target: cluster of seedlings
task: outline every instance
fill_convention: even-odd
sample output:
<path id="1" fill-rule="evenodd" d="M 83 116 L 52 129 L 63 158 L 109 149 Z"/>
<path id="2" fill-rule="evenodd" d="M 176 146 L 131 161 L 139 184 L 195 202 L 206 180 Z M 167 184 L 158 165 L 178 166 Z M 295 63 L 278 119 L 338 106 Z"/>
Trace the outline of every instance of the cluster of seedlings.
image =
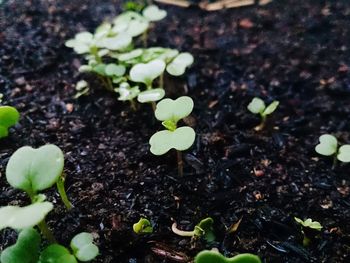
<path id="1" fill-rule="evenodd" d="M 119 101 L 129 101 L 133 110 L 137 110 L 137 103 L 151 103 L 156 119 L 160 121 L 164 129 L 153 134 L 149 141 L 151 154 L 164 155 L 172 149 L 176 149 L 179 176 L 184 176 L 182 152 L 193 146 L 196 136 L 195 131 L 190 126 L 179 126 L 179 122 L 190 115 L 194 107 L 194 102 L 189 96 L 183 96 L 174 100 L 169 98 L 163 99 L 166 94 L 164 87 L 164 75 L 181 76 L 194 61 L 193 56 L 189 53 L 163 47 L 147 47 L 147 37 L 151 24 L 166 17 L 166 12 L 153 5 L 143 8 L 133 4 L 134 11 L 127 11 L 118 16 L 111 22 L 105 22 L 96 29 L 94 33 L 82 32 L 66 42 L 66 46 L 74 49 L 76 53 L 84 56 L 86 63 L 79 68 L 79 72 L 88 72 L 96 75 L 107 90 L 117 93 Z M 92 261 L 99 253 L 99 249 L 93 242 L 93 236 L 85 232 L 75 235 L 71 241 L 69 248 L 58 244 L 45 219 L 54 206 L 41 192 L 55 185 L 65 207 L 69 210 L 73 207 L 68 198 L 65 190 L 64 155 L 56 145 L 46 145 L 36 149 L 26 146 L 19 149 L 11 156 L 6 168 L 6 179 L 11 186 L 27 193 L 31 203 L 25 207 L 9 206 L 0 208 L 0 230 L 8 227 L 19 231 L 17 242 L 3 251 L 0 257 L 1 263 L 71 263 Z M 336 137 L 326 134 L 319 138 L 320 143 L 315 148 L 316 152 L 322 155 L 334 157 L 334 166 L 337 161 L 350 162 L 350 145 L 340 146 Z M 250 254 L 241 254 L 231 258 L 227 258 L 214 249 L 200 252 L 194 259 L 194 263 L 262 263 L 258 256 Z M 200 221 L 191 232 L 178 229 L 175 222 L 171 228 L 175 234 L 186 237 L 191 237 L 192 240 L 201 239 L 210 244 L 215 240 L 212 218 L 208 217 Z M 256 132 L 264 129 L 267 117 L 278 108 L 280 102 L 274 101 L 267 106 L 261 98 L 254 98 L 247 107 L 250 112 L 260 116 L 262 122 L 255 128 Z M 0 138 L 8 136 L 8 130 L 19 121 L 19 113 L 15 108 L 8 106 L 0 106 Z M 304 220 L 295 217 L 295 221 L 301 225 L 304 236 L 303 244 L 307 246 L 318 231 L 322 229 L 321 224 L 310 219 Z M 152 234 L 154 229 L 150 221 L 144 217 L 132 226 L 135 234 Z M 76 84 L 76 98 L 89 93 L 89 84 L 83 79 Z M 41 236 L 45 237 L 46 242 L 41 242 Z"/>

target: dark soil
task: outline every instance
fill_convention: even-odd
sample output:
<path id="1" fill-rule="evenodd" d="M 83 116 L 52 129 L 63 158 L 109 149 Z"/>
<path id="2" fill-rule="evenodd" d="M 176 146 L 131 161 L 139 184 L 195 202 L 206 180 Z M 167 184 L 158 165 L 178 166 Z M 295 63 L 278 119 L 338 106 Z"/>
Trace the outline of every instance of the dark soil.
<path id="1" fill-rule="evenodd" d="M 25 195 L 9 187 L 4 177 L 7 160 L 16 149 L 25 145 L 36 147 L 53 142 L 65 152 L 68 193 L 75 207 L 71 212 L 66 212 L 55 190 L 47 192 L 48 198 L 56 204 L 56 209 L 48 217 L 49 224 L 60 242 L 66 245 L 79 230 L 93 232 L 102 253 L 96 262 L 173 262 L 169 257 L 161 258 L 159 251 L 181 252 L 191 258 L 201 249 L 215 247 L 227 255 L 248 252 L 259 254 L 264 262 L 296 263 L 301 262 L 350 262 L 350 166 L 340 164 L 332 171 L 332 159 L 317 155 L 314 150 L 320 134 L 333 133 L 344 143 L 350 143 L 350 4 L 349 0 L 327 1 L 276 0 L 266 7 L 252 7 L 208 13 L 195 8 L 185 9 L 162 5 L 168 12 L 168 17 L 156 25 L 149 38 L 149 46 L 174 47 L 194 54 L 196 63 L 182 80 L 168 80 L 171 97 L 187 94 L 195 100 L 195 107 L 191 121 L 198 135 L 195 145 L 186 154 L 185 177 L 178 178 L 174 151 L 162 157 L 153 156 L 149 151 L 148 141 L 151 135 L 162 127 L 154 119 L 150 105 L 143 105 L 138 112 L 131 112 L 129 105 L 118 102 L 115 95 L 101 89 L 101 85 L 91 77 L 85 76 L 92 83 L 93 93 L 76 101 L 74 84 L 83 77 L 76 72 L 82 59 L 64 46 L 65 41 L 79 31 L 92 30 L 105 19 L 112 18 L 120 12 L 121 3 L 117 1 L 69 0 L 50 1 L 42 0 L 8 0 L 2 4 L 0 16 L 0 92 L 4 93 L 4 103 L 17 107 L 21 113 L 21 121 L 11 132 L 11 136 L 0 142 L 0 205 L 29 203 Z M 200 242 L 192 245 L 188 238 L 181 238 L 172 233 L 170 227 L 174 219 L 184 229 L 191 229 L 201 219 L 209 215 L 215 219 L 216 242 L 210 246 Z M 281 103 L 264 132 L 257 133 L 253 129 L 260 120 L 247 111 L 246 106 L 255 95 L 270 101 L 277 99 Z M 303 248 L 300 228 L 294 221 L 294 216 L 317 220 L 325 227 L 309 248 Z M 149 218 L 154 225 L 155 233 L 141 238 L 132 233 L 132 226 L 142 216 Z M 5 229 L 0 236 L 0 250 L 15 242 L 16 233 Z M 227 234 L 227 228 L 241 219 L 237 232 Z"/>

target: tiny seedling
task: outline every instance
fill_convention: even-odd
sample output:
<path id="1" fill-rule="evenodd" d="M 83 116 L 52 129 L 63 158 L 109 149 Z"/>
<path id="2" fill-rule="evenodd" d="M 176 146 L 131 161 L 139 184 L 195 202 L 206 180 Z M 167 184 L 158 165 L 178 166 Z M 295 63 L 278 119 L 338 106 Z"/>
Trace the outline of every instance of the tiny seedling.
<path id="1" fill-rule="evenodd" d="M 119 86 L 119 88 L 117 88 L 116 87 L 115 92 L 119 93 L 119 97 L 118 100 L 123 101 L 130 101 L 131 106 L 134 111 L 136 111 L 136 105 L 134 99 L 139 95 L 140 91 L 138 86 L 130 87 L 130 84 L 127 82 L 122 82 Z"/>
<path id="2" fill-rule="evenodd" d="M 228 258 L 224 256 L 218 252 L 206 250 L 201 252 L 195 257 L 194 263 L 261 263 L 261 261 L 259 257 L 255 255 L 247 253 L 241 254 L 238 255 L 231 258 Z"/>
<path id="3" fill-rule="evenodd" d="M 332 135 L 328 134 L 325 134 L 319 137 L 319 143 L 315 148 L 315 151 L 320 154 L 326 156 L 334 156 L 333 168 L 335 168 L 337 161 L 338 160 L 342 162 L 346 163 L 350 162 L 350 144 L 340 146 L 336 137 Z"/>
<path id="4" fill-rule="evenodd" d="M 249 104 L 247 107 L 248 110 L 254 114 L 259 114 L 261 117 L 261 124 L 254 128 L 258 131 L 263 129 L 265 125 L 267 116 L 273 113 L 277 108 L 279 104 L 279 101 L 273 101 L 270 105 L 266 107 L 265 103 L 262 99 L 255 97 Z"/>
<path id="5" fill-rule="evenodd" d="M 8 136 L 8 132 L 9 128 L 15 125 L 19 120 L 20 115 L 16 108 L 9 106 L 0 106 L 0 139 Z"/>
<path id="6" fill-rule="evenodd" d="M 294 216 L 295 221 L 302 226 L 302 232 L 304 236 L 303 239 L 303 244 L 304 246 L 308 246 L 310 244 L 311 240 L 315 235 L 315 230 L 316 232 L 320 232 L 323 227 L 322 226 L 319 222 L 315 221 L 311 221 L 313 220 L 309 218 L 303 221 L 302 219 L 295 217 Z"/>
<path id="7" fill-rule="evenodd" d="M 76 99 L 80 97 L 89 93 L 89 87 L 88 83 L 84 80 L 79 80 L 81 81 L 78 81 L 75 87 L 75 88 L 77 92 L 74 97 Z"/>
<path id="8" fill-rule="evenodd" d="M 6 179 L 12 187 L 25 191 L 34 203 L 39 192 L 49 188 L 56 184 L 59 193 L 66 208 L 71 210 L 72 206 L 68 199 L 64 186 L 65 177 L 63 173 L 64 163 L 64 156 L 60 148 L 54 145 L 46 145 L 34 150 L 32 147 L 26 146 L 19 148 L 11 157 L 6 168 Z"/>
<path id="9" fill-rule="evenodd" d="M 144 218 L 140 218 L 140 220 L 136 223 L 133 226 L 133 231 L 137 234 L 148 234 L 153 233 L 153 228 L 149 220 Z"/>
<path id="10" fill-rule="evenodd" d="M 183 96 L 175 100 L 169 99 L 164 99 L 157 104 L 155 112 L 155 116 L 167 130 L 163 130 L 156 133 L 150 138 L 149 142 L 151 146 L 150 151 L 155 155 L 163 155 L 173 148 L 177 150 L 178 171 L 181 177 L 183 174 L 183 164 L 181 151 L 189 149 L 193 144 L 195 140 L 195 131 L 190 127 L 186 126 L 178 128 L 178 121 L 188 116 L 192 112 L 194 104 L 192 99 L 187 96 Z"/>
<path id="11" fill-rule="evenodd" d="M 193 231 L 187 231 L 179 230 L 176 223 L 173 223 L 172 227 L 172 231 L 179 236 L 197 238 L 201 238 L 205 239 L 208 243 L 213 242 L 215 239 L 215 235 L 213 229 L 213 224 L 214 222 L 212 218 L 208 217 L 200 221 L 195 227 Z"/>

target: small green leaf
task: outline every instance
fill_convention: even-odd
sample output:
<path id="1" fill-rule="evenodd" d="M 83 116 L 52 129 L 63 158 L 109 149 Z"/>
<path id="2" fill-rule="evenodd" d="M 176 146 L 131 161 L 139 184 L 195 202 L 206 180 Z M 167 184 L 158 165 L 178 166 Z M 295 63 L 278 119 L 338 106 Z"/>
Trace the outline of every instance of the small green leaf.
<path id="1" fill-rule="evenodd" d="M 142 13 L 145 18 L 150 21 L 157 21 L 161 20 L 166 17 L 167 13 L 165 10 L 162 10 L 157 7 L 159 6 L 154 5 L 150 5 L 145 8 Z"/>
<path id="2" fill-rule="evenodd" d="M 186 150 L 191 147 L 195 140 L 195 133 L 193 129 L 189 127 L 181 127 L 173 131 L 164 130 L 156 133 L 151 137 L 149 142 L 151 146 L 150 151 L 155 155 L 162 155 L 169 151 L 169 150 L 173 148 L 177 150 L 182 151 Z"/>
<path id="3" fill-rule="evenodd" d="M 193 56 L 189 53 L 185 52 L 187 53 L 182 53 L 177 56 L 167 67 L 166 69 L 169 74 L 175 76 L 179 76 L 183 75 L 187 67 L 188 67 L 193 64 L 194 60 Z"/>
<path id="4" fill-rule="evenodd" d="M 320 223 L 316 221 L 311 221 L 313 220 L 309 218 L 304 221 L 299 218 L 295 217 L 294 216 L 295 221 L 300 224 L 304 227 L 314 229 L 318 231 L 321 231 L 322 227 L 323 228 L 321 224 Z"/>
<path id="5" fill-rule="evenodd" d="M 26 146 L 19 148 L 11 157 L 6 168 L 6 176 L 7 180 L 12 187 L 23 190 L 30 194 L 34 194 L 38 191 L 44 190 L 54 185 L 62 174 L 64 165 L 64 156 L 60 148 L 54 145 L 46 145 L 34 150 L 32 147 Z"/>
<path id="6" fill-rule="evenodd" d="M 130 71 L 130 79 L 135 82 L 139 82 L 144 83 L 148 86 L 152 84 L 153 80 L 160 76 L 164 71 L 165 67 L 165 62 L 161 60 L 154 60 L 150 62 L 145 64 L 144 63 L 140 63 L 133 66 Z"/>
<path id="7" fill-rule="evenodd" d="M 93 238 L 92 234 L 84 232 L 82 232 L 74 237 L 72 240 L 70 245 L 76 258 L 84 262 L 93 260 L 99 254 L 99 250 L 97 246 L 93 243 Z"/>
<path id="8" fill-rule="evenodd" d="M 127 34 L 120 34 L 118 35 L 113 37 L 109 37 L 101 39 L 96 42 L 96 45 L 101 48 L 105 48 L 111 50 L 122 50 L 129 46 L 131 44 L 132 40 L 131 36 L 130 36 Z"/>
<path id="9" fill-rule="evenodd" d="M 194 234 L 197 236 L 202 237 L 209 243 L 214 241 L 215 239 L 215 235 L 213 229 L 213 224 L 214 222 L 212 218 L 208 217 L 200 221 L 200 223 L 195 226 Z"/>
<path id="10" fill-rule="evenodd" d="M 125 33 L 132 37 L 138 36 L 147 30 L 149 26 L 149 23 L 147 19 L 138 13 L 133 11 L 129 11 L 123 13 L 117 17 L 114 21 L 114 26 L 112 29 L 112 31 L 119 34 L 124 32 Z"/>
<path id="11" fill-rule="evenodd" d="M 179 120 L 184 118 L 188 116 L 192 111 L 194 106 L 193 100 L 189 97 L 187 96 L 183 96 L 174 100 L 167 98 L 157 103 L 156 109 L 155 112 L 155 116 L 158 120 L 163 121 L 170 120 L 174 122 L 176 124 Z"/>
<path id="12" fill-rule="evenodd" d="M 350 145 L 344 145 L 340 147 L 339 150 L 337 157 L 338 160 L 342 162 L 346 162 L 344 163 L 350 162 Z"/>
<path id="13" fill-rule="evenodd" d="M 264 116 L 269 115 L 274 112 L 277 108 L 279 104 L 279 101 L 274 101 L 264 110 L 263 114 Z"/>
<path id="14" fill-rule="evenodd" d="M 39 253 L 41 238 L 38 232 L 32 228 L 23 229 L 19 234 L 16 244 L 13 245 L 5 249 L 1 254 L 0 259 L 1 263 L 37 263 L 39 257 Z"/>
<path id="15" fill-rule="evenodd" d="M 8 206 L 0 208 L 0 230 L 9 227 L 15 229 L 22 229 L 35 226 L 40 223 L 53 208 L 52 203 L 48 202 L 43 202 L 41 203 L 35 203 L 24 207 L 12 206 Z"/>
<path id="16" fill-rule="evenodd" d="M 148 220 L 144 218 L 140 218 L 140 219 L 137 223 L 133 224 L 133 231 L 137 234 L 148 234 L 153 232 L 153 228 L 149 220 Z"/>
<path id="17" fill-rule="evenodd" d="M 336 138 L 332 135 L 328 134 L 325 134 L 319 137 L 319 139 L 320 143 L 315 147 L 315 151 L 321 155 L 330 156 L 336 153 L 338 148 L 338 142 Z"/>
<path id="18" fill-rule="evenodd" d="M 259 257 L 255 255 L 246 253 L 235 256 L 231 258 L 227 258 L 218 252 L 205 250 L 199 253 L 195 258 L 195 263 L 261 263 L 261 261 Z"/>
<path id="19" fill-rule="evenodd" d="M 106 71 L 105 70 L 106 68 L 106 64 L 103 64 L 102 63 L 95 65 L 92 69 L 92 71 L 100 75 L 104 76 L 106 75 Z"/>
<path id="20" fill-rule="evenodd" d="M 142 49 L 135 49 L 131 51 L 126 53 L 119 54 L 118 57 L 119 61 L 126 61 L 140 57 L 142 55 L 143 51 Z"/>
<path id="21" fill-rule="evenodd" d="M 156 88 L 158 89 L 153 89 L 144 91 L 139 93 L 137 100 L 141 103 L 145 103 L 155 101 L 157 101 L 161 99 L 165 96 L 165 92 L 164 89 L 160 88 Z"/>
<path id="22" fill-rule="evenodd" d="M 120 96 L 119 96 L 118 100 L 122 101 L 131 100 L 138 96 L 138 95 L 140 92 L 139 87 L 137 86 L 131 88 L 129 84 L 126 82 L 124 82 L 120 84 L 119 88 L 115 89 L 115 91 L 119 93 Z"/>
<path id="23" fill-rule="evenodd" d="M 63 246 L 56 244 L 54 244 L 49 246 L 41 253 L 40 258 L 38 263 L 78 263 L 75 257 L 70 253 L 68 249 L 67 249 Z"/>
<path id="24" fill-rule="evenodd" d="M 249 104 L 247 108 L 248 110 L 254 114 L 262 114 L 264 111 L 266 107 L 265 102 L 259 98 L 255 97 Z"/>
<path id="25" fill-rule="evenodd" d="M 20 115 L 16 108 L 9 106 L 0 106 L 0 138 L 3 138 L 8 136 L 8 129 L 16 124 L 19 120 Z"/>
<path id="26" fill-rule="evenodd" d="M 111 76 L 115 76 L 119 77 L 124 75 L 126 71 L 126 70 L 125 66 L 119 65 L 117 65 L 112 63 L 107 65 L 106 66 L 105 71 L 106 75 Z"/>

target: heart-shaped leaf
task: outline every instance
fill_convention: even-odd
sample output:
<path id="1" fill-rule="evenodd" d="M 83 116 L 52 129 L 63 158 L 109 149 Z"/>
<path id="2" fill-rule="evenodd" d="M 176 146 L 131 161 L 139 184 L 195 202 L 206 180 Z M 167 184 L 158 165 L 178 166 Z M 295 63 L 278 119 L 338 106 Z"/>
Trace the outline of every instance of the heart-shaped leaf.
<path id="1" fill-rule="evenodd" d="M 264 116 L 269 115 L 274 112 L 277 108 L 279 104 L 279 101 L 274 101 L 268 106 L 267 106 L 263 113 Z"/>
<path id="2" fill-rule="evenodd" d="M 68 249 L 67 249 L 63 246 L 56 244 L 54 244 L 49 246 L 41 253 L 40 258 L 38 263 L 78 263 L 75 257 L 70 253 Z"/>
<path id="3" fill-rule="evenodd" d="M 187 96 L 183 96 L 173 100 L 168 98 L 164 99 L 158 103 L 157 104 L 155 112 L 155 116 L 158 120 L 163 121 L 170 120 L 174 122 L 176 124 L 179 120 L 184 118 L 188 116 L 192 111 L 194 106 L 193 100 L 189 97 Z"/>
<path id="4" fill-rule="evenodd" d="M 193 129 L 189 127 L 181 127 L 173 131 L 164 130 L 156 133 L 151 137 L 149 142 L 151 146 L 150 151 L 155 155 L 160 155 L 164 154 L 173 148 L 177 150 L 182 151 L 186 150 L 191 147 L 195 140 L 195 133 Z"/>
<path id="5" fill-rule="evenodd" d="M 255 97 L 249 104 L 247 108 L 248 110 L 254 114 L 256 114 L 263 113 L 266 107 L 265 102 L 259 98 Z"/>
<path id="6" fill-rule="evenodd" d="M 141 49 L 135 49 L 131 51 L 126 53 L 119 54 L 118 57 L 119 61 L 129 61 L 129 60 L 137 58 L 141 56 L 143 52 L 143 50 Z"/>
<path id="7" fill-rule="evenodd" d="M 330 156 L 336 153 L 338 148 L 338 142 L 336 138 L 332 135 L 328 134 L 325 134 L 319 137 L 319 139 L 320 143 L 315 147 L 315 151 L 321 155 Z"/>
<path id="8" fill-rule="evenodd" d="M 0 106 L 0 138 L 7 137 L 8 135 L 8 129 L 13 126 L 18 122 L 20 116 L 19 113 L 16 108 L 9 106 Z"/>
<path id="9" fill-rule="evenodd" d="M 193 56 L 189 53 L 185 52 L 187 53 L 182 53 L 177 56 L 167 67 L 166 69 L 169 74 L 174 76 L 178 76 L 183 75 L 187 67 L 188 67 L 193 64 L 194 60 Z"/>
<path id="10" fill-rule="evenodd" d="M 120 33 L 124 32 L 133 37 L 137 36 L 141 34 L 147 30 L 149 26 L 149 23 L 147 19 L 138 13 L 132 11 L 128 11 L 118 16 L 114 21 L 114 26 L 111 30 L 116 33 Z"/>
<path id="11" fill-rule="evenodd" d="M 41 240 L 39 233 L 35 230 L 31 228 L 23 229 L 19 234 L 16 244 L 13 245 L 7 248 L 1 253 L 0 262 L 3 263 L 37 263 L 39 256 L 39 252 Z"/>
<path id="12" fill-rule="evenodd" d="M 135 82 L 139 82 L 144 83 L 148 86 L 147 87 L 151 86 L 153 80 L 160 76 L 164 71 L 165 67 L 165 62 L 157 59 L 147 63 L 140 63 L 133 66 L 130 71 L 130 79 Z"/>
<path id="13" fill-rule="evenodd" d="M 74 39 L 71 39 L 65 42 L 65 45 L 70 48 L 73 48 L 76 53 L 81 54 L 88 53 L 90 52 L 90 48 L 94 45 L 94 39 L 93 35 L 89 32 L 83 32 L 76 34 L 76 35 Z"/>
<path id="14" fill-rule="evenodd" d="M 226 258 L 221 254 L 217 252 L 213 251 L 201 251 L 196 257 L 194 262 L 197 263 L 261 263 L 261 261 L 259 257 L 255 255 L 247 253 L 238 255 L 234 257 L 230 258 Z"/>
<path id="15" fill-rule="evenodd" d="M 150 21 L 157 21 L 161 20 L 166 17 L 167 13 L 165 10 L 162 10 L 157 7 L 159 6 L 153 5 L 149 5 L 144 9 L 142 13 L 145 18 Z"/>
<path id="16" fill-rule="evenodd" d="M 299 218 L 295 217 L 294 216 L 295 221 L 300 224 L 304 227 L 305 227 L 317 230 L 317 231 L 321 231 L 322 227 L 323 228 L 321 224 L 320 223 L 309 218 L 304 221 Z"/>
<path id="17" fill-rule="evenodd" d="M 120 84 L 119 88 L 115 89 L 115 91 L 119 93 L 120 96 L 119 96 L 118 100 L 122 101 L 131 100 L 138 96 L 138 95 L 140 92 L 139 87 L 137 86 L 133 87 L 129 87 L 131 86 L 126 82 L 124 82 Z"/>
<path id="18" fill-rule="evenodd" d="M 32 147 L 26 146 L 19 148 L 11 157 L 6 168 L 6 176 L 7 180 L 12 187 L 23 190 L 30 194 L 34 194 L 38 191 L 46 189 L 54 185 L 62 174 L 64 165 L 64 156 L 60 148 L 54 145 L 46 145 L 34 150 Z"/>
<path id="19" fill-rule="evenodd" d="M 53 208 L 53 204 L 49 202 L 43 202 L 41 203 L 35 203 L 24 207 L 12 206 L 8 206 L 0 208 L 0 230 L 9 227 L 15 229 L 22 229 L 35 226 L 40 223 Z"/>
<path id="20" fill-rule="evenodd" d="M 153 232 L 153 228 L 149 220 L 144 218 L 140 218 L 140 219 L 137 223 L 133 224 L 133 231 L 137 234 L 148 234 Z"/>
<path id="21" fill-rule="evenodd" d="M 126 70 L 125 66 L 121 65 L 117 65 L 112 63 L 106 65 L 105 72 L 107 76 L 117 76 L 119 77 L 124 75 L 126 71 Z"/>
<path id="22" fill-rule="evenodd" d="M 339 150 L 337 157 L 338 160 L 342 162 L 350 162 L 350 145 L 344 145 L 340 147 Z"/>
<path id="23" fill-rule="evenodd" d="M 93 259 L 99 254 L 99 250 L 97 246 L 93 243 L 93 238 L 92 234 L 84 232 L 82 232 L 74 237 L 71 241 L 71 247 L 76 258 L 84 262 L 89 261 Z"/>
<path id="24" fill-rule="evenodd" d="M 157 101 L 161 99 L 165 96 L 165 92 L 164 89 L 160 88 L 156 88 L 158 89 L 153 89 L 144 91 L 139 93 L 137 100 L 141 103 L 145 103 L 150 102 Z"/>
<path id="25" fill-rule="evenodd" d="M 105 48 L 111 50 L 120 50 L 124 49 L 130 45 L 132 41 L 132 37 L 130 35 L 126 34 L 119 34 L 119 35 L 112 37 L 104 38 L 98 41 L 97 41 L 96 45 L 101 48 Z"/>

